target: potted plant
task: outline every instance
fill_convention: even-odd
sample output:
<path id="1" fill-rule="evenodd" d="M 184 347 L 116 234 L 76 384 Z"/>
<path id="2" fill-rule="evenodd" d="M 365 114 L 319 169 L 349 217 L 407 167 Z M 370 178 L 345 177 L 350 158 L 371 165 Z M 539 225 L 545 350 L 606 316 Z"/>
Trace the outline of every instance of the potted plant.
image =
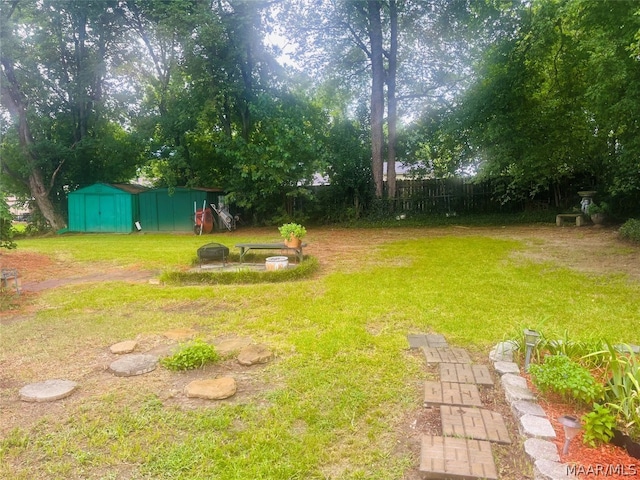
<path id="1" fill-rule="evenodd" d="M 284 240 L 285 246 L 292 248 L 299 248 L 301 245 L 301 239 L 305 236 L 307 232 L 305 227 L 299 224 L 295 223 L 287 223 L 279 227 L 279 231 Z"/>
<path id="2" fill-rule="evenodd" d="M 594 224 L 599 225 L 603 223 L 605 219 L 605 216 L 608 206 L 603 202 L 600 204 L 593 202 L 588 206 L 587 211 L 591 219 Z"/>

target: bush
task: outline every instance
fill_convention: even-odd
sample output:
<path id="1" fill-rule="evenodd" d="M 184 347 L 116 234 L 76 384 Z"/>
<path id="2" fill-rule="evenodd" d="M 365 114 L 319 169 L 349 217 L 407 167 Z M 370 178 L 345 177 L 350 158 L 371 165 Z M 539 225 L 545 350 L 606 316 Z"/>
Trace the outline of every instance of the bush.
<path id="1" fill-rule="evenodd" d="M 213 346 L 201 340 L 196 340 L 182 346 L 178 352 L 171 356 L 163 358 L 160 363 L 166 368 L 173 371 L 188 370 L 201 368 L 207 363 L 214 362 L 220 359 L 218 354 Z"/>
<path id="2" fill-rule="evenodd" d="M 543 393 L 554 393 L 559 395 L 565 400 L 569 401 L 574 400 L 586 405 L 590 405 L 595 401 L 601 399 L 604 393 L 604 388 L 598 383 L 587 369 L 563 355 L 548 355 L 545 359 L 543 364 L 532 364 L 529 368 L 532 382 Z"/>
<path id="3" fill-rule="evenodd" d="M 636 243 L 640 243 L 640 220 L 636 219 L 629 219 L 621 226 L 618 233 L 619 233 L 620 238 Z"/>

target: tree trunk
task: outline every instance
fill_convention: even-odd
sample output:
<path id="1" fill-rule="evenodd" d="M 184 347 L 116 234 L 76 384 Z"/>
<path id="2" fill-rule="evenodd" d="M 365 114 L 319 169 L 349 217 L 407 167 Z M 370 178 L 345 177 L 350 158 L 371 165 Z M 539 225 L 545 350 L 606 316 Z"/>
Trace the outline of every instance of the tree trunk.
<path id="1" fill-rule="evenodd" d="M 372 169 L 376 198 L 380 199 L 383 195 L 383 154 L 384 136 L 383 132 L 384 110 L 384 70 L 382 40 L 381 11 L 381 2 L 377 0 L 368 0 L 369 33 L 371 48 L 372 76 L 371 111 Z"/>
<path id="2" fill-rule="evenodd" d="M 2 93 L 3 102 L 7 107 L 11 114 L 18 119 L 19 142 L 29 173 L 27 179 L 19 179 L 27 186 L 41 213 L 49 223 L 52 229 L 59 230 L 65 226 L 64 220 L 60 214 L 56 212 L 54 206 L 49 197 L 51 189 L 46 187 L 42 173 L 33 155 L 33 146 L 34 142 L 27 118 L 26 101 L 14 71 L 13 61 L 9 57 L 1 56 L 0 61 L 3 68 L 3 78 Z M 52 176 L 51 183 L 52 185 L 60 165 Z"/>
<path id="3" fill-rule="evenodd" d="M 397 42 L 398 31 L 397 24 L 397 6 L 395 0 L 390 0 L 389 8 L 390 18 L 390 48 L 388 60 L 387 85 L 388 105 L 388 144 L 387 167 L 387 178 L 388 196 L 389 200 L 394 201 L 396 194 L 396 172 L 395 168 L 396 154 L 397 128 L 397 111 L 396 88 L 397 56 L 398 47 Z"/>

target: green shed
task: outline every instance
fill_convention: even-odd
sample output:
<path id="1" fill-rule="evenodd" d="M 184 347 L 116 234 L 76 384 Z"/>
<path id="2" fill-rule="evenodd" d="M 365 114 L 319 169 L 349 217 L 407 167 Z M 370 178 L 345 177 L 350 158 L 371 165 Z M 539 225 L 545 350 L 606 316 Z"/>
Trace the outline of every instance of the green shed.
<path id="1" fill-rule="evenodd" d="M 217 205 L 223 194 L 222 189 L 212 188 L 196 188 L 175 187 L 171 188 L 156 188 L 140 193 L 139 198 L 140 223 L 143 231 L 185 231 L 194 231 L 194 209 L 202 209 L 203 205 L 208 208 L 211 203 Z"/>
<path id="2" fill-rule="evenodd" d="M 97 183 L 68 194 L 69 231 L 78 232 L 92 232 L 131 233 L 135 228 L 135 223 L 138 219 L 139 205 L 138 194 L 148 189 L 139 185 L 131 184 L 113 184 Z"/>

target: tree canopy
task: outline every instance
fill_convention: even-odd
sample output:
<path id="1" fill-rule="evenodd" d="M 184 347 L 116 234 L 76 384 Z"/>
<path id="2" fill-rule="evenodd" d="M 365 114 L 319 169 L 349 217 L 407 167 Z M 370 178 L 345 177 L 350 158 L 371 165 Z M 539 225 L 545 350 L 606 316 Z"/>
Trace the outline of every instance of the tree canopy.
<path id="1" fill-rule="evenodd" d="M 430 175 L 476 175 L 503 178 L 508 186 L 500 195 L 503 201 L 531 198 L 548 191 L 560 206 L 567 187 L 593 186 L 622 205 L 640 197 L 639 139 L 640 9 L 635 1 L 535 0 L 531 1 L 409 0 L 270 1 L 266 0 L 13 0 L 0 2 L 1 129 L 0 174 L 4 191 L 32 201 L 54 230 L 65 225 L 66 193 L 98 181 L 112 183 L 146 177 L 159 186 L 221 186 L 235 204 L 256 218 L 293 217 L 296 202 L 311 200 L 315 192 L 308 187 L 318 175 L 328 175 L 342 206 L 358 215 L 371 197 L 395 197 L 395 161 L 413 163 Z"/>

